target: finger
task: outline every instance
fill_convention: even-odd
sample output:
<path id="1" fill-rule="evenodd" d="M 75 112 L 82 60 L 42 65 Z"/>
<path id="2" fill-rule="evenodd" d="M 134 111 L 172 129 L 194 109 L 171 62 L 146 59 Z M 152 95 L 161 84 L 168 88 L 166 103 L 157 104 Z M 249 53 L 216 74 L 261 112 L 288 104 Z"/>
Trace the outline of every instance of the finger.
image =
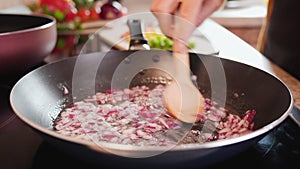
<path id="1" fill-rule="evenodd" d="M 221 7 L 224 2 L 226 2 L 226 0 L 185 0 L 181 1 L 183 2 L 180 8 L 179 16 L 185 19 L 190 22 L 196 26 L 198 26 L 208 17 L 215 11 Z"/>
<path id="2" fill-rule="evenodd" d="M 188 51 L 188 41 L 191 35 L 197 26 L 197 20 L 203 3 L 203 0 L 182 0 L 179 11 L 178 17 L 176 17 L 175 26 L 174 30 L 173 35 L 174 40 L 173 51 L 177 53 L 187 53 Z"/>
<path id="3" fill-rule="evenodd" d="M 151 12 L 158 13 L 163 13 L 174 14 L 177 9 L 178 5 L 178 1 L 176 0 L 153 0 L 153 1 L 150 8 Z"/>
<path id="4" fill-rule="evenodd" d="M 223 0 L 182 0 L 182 2 L 179 11 L 179 16 L 180 17 L 176 18 L 176 22 L 174 30 L 173 35 L 176 39 L 174 42 L 173 50 L 177 52 L 184 53 L 188 51 L 188 41 L 191 36 L 193 32 L 204 20 L 205 19 L 222 5 Z"/>
<path id="5" fill-rule="evenodd" d="M 157 19 L 161 30 L 166 36 L 171 37 L 172 37 L 172 33 L 174 28 L 174 13 L 175 13 L 177 9 L 179 4 L 177 0 L 154 0 L 151 5 L 150 9 L 151 11 Z"/>
<path id="6" fill-rule="evenodd" d="M 158 21 L 159 26 L 161 30 L 164 35 L 170 38 L 172 38 L 172 37 L 174 30 L 174 16 L 169 14 L 163 13 L 156 13 L 155 15 Z"/>

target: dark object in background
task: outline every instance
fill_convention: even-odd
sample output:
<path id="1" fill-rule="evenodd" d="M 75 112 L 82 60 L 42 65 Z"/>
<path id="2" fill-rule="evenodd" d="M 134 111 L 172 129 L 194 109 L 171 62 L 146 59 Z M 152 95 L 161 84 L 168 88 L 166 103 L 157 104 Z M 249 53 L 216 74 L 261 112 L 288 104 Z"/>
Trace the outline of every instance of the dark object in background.
<path id="1" fill-rule="evenodd" d="M 266 30 L 265 43 L 262 52 L 265 56 L 269 58 L 272 62 L 276 64 L 282 68 L 293 76 L 300 80 L 300 47 L 299 49 L 300 43 L 299 41 L 300 37 L 300 21 L 300 14 L 298 8 L 300 5 L 300 1 L 292 0 L 270 0 L 268 9 Z"/>

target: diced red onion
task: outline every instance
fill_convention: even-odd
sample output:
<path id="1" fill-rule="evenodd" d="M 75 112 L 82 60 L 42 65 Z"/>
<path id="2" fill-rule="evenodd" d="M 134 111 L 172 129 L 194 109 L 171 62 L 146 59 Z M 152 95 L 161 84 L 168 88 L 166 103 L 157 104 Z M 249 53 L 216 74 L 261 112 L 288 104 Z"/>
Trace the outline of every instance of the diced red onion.
<path id="1" fill-rule="evenodd" d="M 145 86 L 137 86 L 130 89 L 119 90 L 115 89 L 107 90 L 102 93 L 100 92 L 81 101 L 76 102 L 72 105 L 61 112 L 54 122 L 54 129 L 60 134 L 87 140 L 100 141 L 104 141 L 122 144 L 133 144 L 141 146 L 148 145 L 165 146 L 171 144 L 177 144 L 170 140 L 166 137 L 162 137 L 162 133 L 172 130 L 180 129 L 182 122 L 170 115 L 164 105 L 162 94 L 164 86 L 158 85 L 151 90 Z M 218 106 L 217 102 L 211 100 L 207 98 L 205 100 L 205 112 L 199 116 L 200 122 L 198 123 L 204 124 L 208 123 L 216 127 L 210 131 L 201 132 L 200 129 L 191 129 L 190 135 L 200 138 L 198 140 L 210 141 L 235 137 L 251 132 L 254 126 L 253 120 L 256 113 L 255 109 L 246 111 L 242 117 L 229 113 L 225 108 Z M 188 142 L 182 141 L 182 143 L 190 143 Z"/>

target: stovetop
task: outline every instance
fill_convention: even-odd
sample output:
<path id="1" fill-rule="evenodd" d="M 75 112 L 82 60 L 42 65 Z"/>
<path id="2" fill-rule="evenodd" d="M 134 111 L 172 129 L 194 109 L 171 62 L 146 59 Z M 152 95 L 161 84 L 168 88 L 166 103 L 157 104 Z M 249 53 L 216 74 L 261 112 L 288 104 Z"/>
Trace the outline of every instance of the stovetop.
<path id="1" fill-rule="evenodd" d="M 9 101 L 9 93 L 14 84 L 19 78 L 20 78 L 20 74 L 19 76 L 1 78 L 0 85 L 0 169 L 20 169 L 71 168 L 87 168 L 92 169 L 97 168 L 101 169 L 101 166 L 94 166 L 82 160 L 70 155 L 47 142 L 38 134 L 32 130 L 15 115 L 10 106 Z M 300 161 L 300 128 L 291 118 L 287 118 L 284 122 L 270 132 L 262 139 L 254 145 L 245 151 L 227 160 L 208 167 L 209 168 L 244 168 L 248 169 L 256 167 L 262 168 L 263 167 L 275 169 L 284 169 L 291 168 L 298 165 Z M 293 111 L 300 113 L 299 109 L 294 107 Z"/>

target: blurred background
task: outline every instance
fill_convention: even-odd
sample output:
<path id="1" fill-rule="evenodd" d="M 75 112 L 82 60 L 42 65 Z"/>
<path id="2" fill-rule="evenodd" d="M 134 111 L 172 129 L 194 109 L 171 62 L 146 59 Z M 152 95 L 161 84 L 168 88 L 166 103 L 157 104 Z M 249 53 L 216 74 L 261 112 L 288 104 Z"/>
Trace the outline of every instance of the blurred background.
<path id="1" fill-rule="evenodd" d="M 218 23 L 236 35 L 256 49 L 260 49 L 260 38 L 264 32 L 262 31 L 264 26 L 265 19 L 267 12 L 267 6 L 268 0 L 227 0 L 225 5 L 219 10 L 214 13 L 210 18 Z M 70 26 L 70 22 L 66 24 L 65 20 L 59 21 L 58 28 L 58 39 L 56 47 L 52 53 L 57 57 L 61 58 L 61 57 L 77 55 L 85 41 L 89 38 L 87 37 L 108 22 L 103 17 L 92 15 L 93 11 L 92 10 L 88 11 L 88 16 L 86 16 L 86 11 L 79 9 L 86 4 L 90 8 L 91 4 L 97 3 L 99 7 L 110 0 L 73 0 L 77 4 L 81 7 L 77 6 L 78 14 L 81 19 L 82 24 L 78 24 L 78 22 Z M 35 6 L 41 1 L 46 1 L 44 0 L 0 0 L 0 13 L 22 13 L 40 12 L 42 11 Z M 147 12 L 152 1 L 153 0 L 117 0 L 123 7 L 121 10 L 122 15 L 126 15 L 141 12 Z M 109 18 L 109 20 L 117 18 L 120 16 L 114 16 L 116 17 Z M 53 59 L 53 56 L 49 59 Z"/>

